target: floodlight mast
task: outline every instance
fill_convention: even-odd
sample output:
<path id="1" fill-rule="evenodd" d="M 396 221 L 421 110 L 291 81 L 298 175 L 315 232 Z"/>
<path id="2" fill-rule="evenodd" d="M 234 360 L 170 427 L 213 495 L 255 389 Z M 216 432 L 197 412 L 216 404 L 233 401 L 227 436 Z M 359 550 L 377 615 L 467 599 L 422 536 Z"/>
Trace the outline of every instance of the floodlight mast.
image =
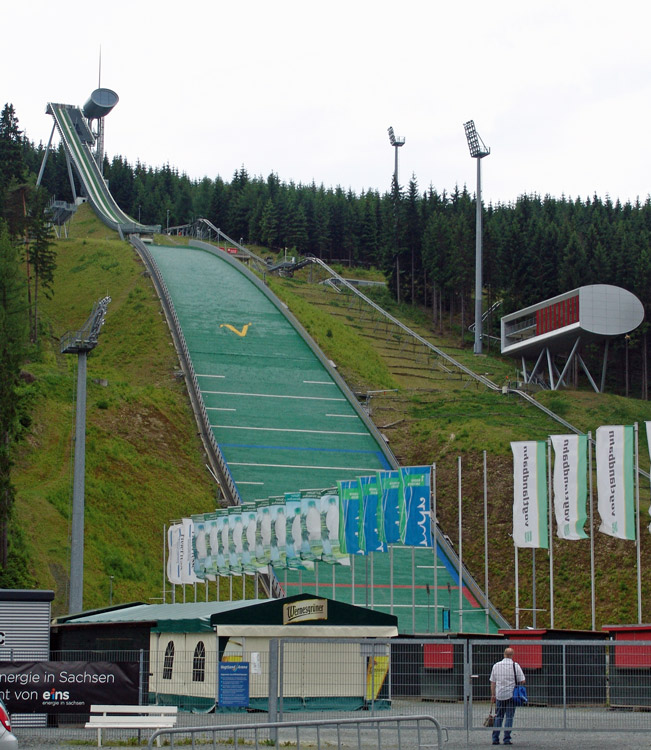
<path id="1" fill-rule="evenodd" d="M 85 505 L 85 433 L 87 353 L 97 346 L 100 331 L 103 325 L 107 307 L 111 300 L 108 296 L 96 303 L 90 316 L 80 331 L 66 333 L 61 339 L 60 351 L 64 354 L 78 354 L 77 396 L 73 485 L 73 500 L 71 530 L 70 582 L 69 595 L 69 614 L 82 612 L 83 606 L 84 525 Z"/>
<path id="2" fill-rule="evenodd" d="M 391 145 L 395 148 L 395 155 L 394 176 L 397 185 L 398 179 L 398 149 L 405 144 L 405 137 L 399 137 L 395 136 L 393 128 L 389 126 L 388 132 Z"/>
<path id="3" fill-rule="evenodd" d="M 474 337 L 474 354 L 482 354 L 482 294 L 483 290 L 482 269 L 482 212 L 481 189 L 481 159 L 490 154 L 490 148 L 487 148 L 476 131 L 474 121 L 472 120 L 463 123 L 471 157 L 477 160 L 476 222 L 476 262 L 475 285 L 475 314 Z"/>
<path id="4" fill-rule="evenodd" d="M 396 252 L 396 292 L 397 302 L 400 303 L 400 271 L 398 246 L 398 208 L 397 203 L 394 207 L 394 245 Z M 395 152 L 394 175 L 395 186 L 397 191 L 399 186 L 398 179 L 398 149 L 403 146 L 405 142 L 405 138 L 395 136 L 392 125 L 388 129 L 389 138 L 391 146 L 394 147 Z"/>

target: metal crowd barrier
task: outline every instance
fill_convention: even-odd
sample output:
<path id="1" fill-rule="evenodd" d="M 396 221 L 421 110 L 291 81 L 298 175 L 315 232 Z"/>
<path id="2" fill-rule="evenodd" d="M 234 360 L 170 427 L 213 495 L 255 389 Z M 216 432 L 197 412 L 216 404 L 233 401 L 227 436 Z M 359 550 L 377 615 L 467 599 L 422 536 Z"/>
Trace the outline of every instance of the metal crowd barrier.
<path id="1" fill-rule="evenodd" d="M 212 747 L 217 748 L 217 742 L 232 744 L 234 748 L 243 743 L 250 744 L 257 750 L 262 746 L 291 743 L 298 750 L 305 747 L 320 749 L 324 747 L 331 748 L 336 745 L 338 750 L 362 750 L 366 748 L 393 748 L 409 750 L 424 750 L 435 747 L 442 750 L 444 738 L 448 739 L 447 731 L 434 717 L 425 715 L 408 715 L 388 717 L 371 717 L 348 719 L 323 719 L 304 721 L 287 721 L 190 727 L 180 727 L 156 730 L 149 739 L 148 748 L 154 748 L 154 742 L 161 737 L 169 737 L 170 745 L 174 748 L 174 738 L 184 734 L 183 746 L 188 745 L 185 736 L 190 735 L 191 747 L 195 748 L 198 738 L 202 747 L 206 746 L 205 734 L 212 736 Z M 221 735 L 228 735 L 222 739 L 217 738 Z"/>

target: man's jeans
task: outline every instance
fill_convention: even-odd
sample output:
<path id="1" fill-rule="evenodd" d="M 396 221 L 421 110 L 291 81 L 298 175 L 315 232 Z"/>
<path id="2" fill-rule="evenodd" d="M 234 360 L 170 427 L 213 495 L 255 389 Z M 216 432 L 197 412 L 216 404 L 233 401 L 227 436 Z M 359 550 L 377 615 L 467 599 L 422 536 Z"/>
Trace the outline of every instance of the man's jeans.
<path id="1" fill-rule="evenodd" d="M 499 740 L 500 734 L 500 730 L 504 719 L 504 741 L 510 741 L 514 715 L 516 707 L 511 699 L 505 700 L 497 700 L 494 721 L 492 737 L 494 742 Z"/>

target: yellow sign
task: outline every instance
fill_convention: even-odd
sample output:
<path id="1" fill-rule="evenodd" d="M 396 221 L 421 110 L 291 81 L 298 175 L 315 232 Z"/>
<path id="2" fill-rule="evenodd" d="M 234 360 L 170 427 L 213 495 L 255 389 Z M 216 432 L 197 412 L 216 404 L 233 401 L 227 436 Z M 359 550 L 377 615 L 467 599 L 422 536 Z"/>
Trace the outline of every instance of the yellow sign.
<path id="1" fill-rule="evenodd" d="M 389 656 L 378 656 L 373 658 L 368 658 L 366 688 L 366 701 L 376 700 L 386 678 L 389 667 Z"/>
<path id="2" fill-rule="evenodd" d="M 283 624 L 293 624 L 299 622 L 318 620 L 327 620 L 327 600 L 317 599 L 307 599 L 291 603 L 283 604 Z"/>

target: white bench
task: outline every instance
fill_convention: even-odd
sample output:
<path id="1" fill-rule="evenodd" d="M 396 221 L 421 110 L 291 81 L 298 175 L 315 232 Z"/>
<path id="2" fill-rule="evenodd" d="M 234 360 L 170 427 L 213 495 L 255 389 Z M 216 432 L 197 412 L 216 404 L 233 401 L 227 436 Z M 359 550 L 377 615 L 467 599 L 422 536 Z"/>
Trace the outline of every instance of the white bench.
<path id="1" fill-rule="evenodd" d="M 102 743 L 102 729 L 150 729 L 154 731 L 158 729 L 171 728 L 176 725 L 177 719 L 178 707 L 174 706 L 136 705 L 92 705 L 89 719 L 84 728 L 96 729 L 98 734 L 98 748 Z M 160 747 L 160 736 L 156 741 Z"/>

